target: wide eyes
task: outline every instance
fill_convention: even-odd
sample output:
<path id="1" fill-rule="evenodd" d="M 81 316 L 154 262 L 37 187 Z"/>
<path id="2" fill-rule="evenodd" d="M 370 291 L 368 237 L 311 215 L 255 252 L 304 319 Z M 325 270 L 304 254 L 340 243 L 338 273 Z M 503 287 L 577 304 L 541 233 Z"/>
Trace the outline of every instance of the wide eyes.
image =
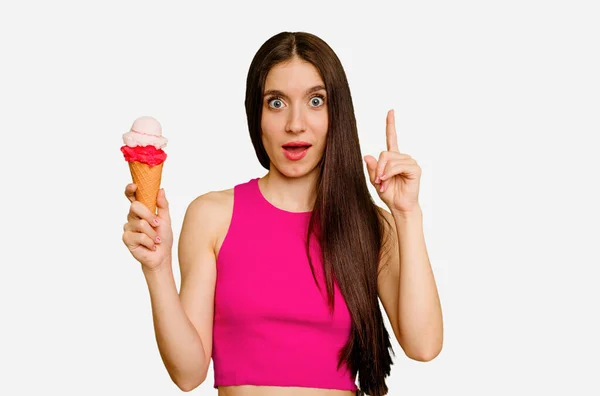
<path id="1" fill-rule="evenodd" d="M 282 108 L 284 103 L 282 98 L 276 96 L 267 99 L 268 106 L 274 109 L 280 109 Z M 310 103 L 312 107 L 322 107 L 325 103 L 325 99 L 323 95 L 318 94 L 310 98 Z"/>

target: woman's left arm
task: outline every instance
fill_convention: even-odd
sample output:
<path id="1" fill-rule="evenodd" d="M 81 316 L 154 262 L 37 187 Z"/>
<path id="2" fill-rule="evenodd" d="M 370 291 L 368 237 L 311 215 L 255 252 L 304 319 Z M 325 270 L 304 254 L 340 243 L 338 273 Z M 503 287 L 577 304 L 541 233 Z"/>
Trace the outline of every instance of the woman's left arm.
<path id="1" fill-rule="evenodd" d="M 441 306 L 434 276 L 428 256 L 423 231 L 423 215 L 418 200 L 418 195 L 421 170 L 416 161 L 406 154 L 399 153 L 393 111 L 389 111 L 386 124 L 387 151 L 382 152 L 378 160 L 371 156 L 365 157 L 370 179 L 382 200 L 391 211 L 379 210 L 390 225 L 386 233 L 388 238 L 381 256 L 380 269 L 378 280 L 378 292 L 398 341 L 407 356 L 415 360 L 428 361 L 436 357 L 441 351 L 443 342 L 443 323 Z"/>
<path id="2" fill-rule="evenodd" d="M 380 275 L 378 281 L 380 298 L 391 322 L 397 326 L 394 332 L 399 343 L 409 358 L 420 361 L 431 361 L 441 352 L 443 341 L 443 324 L 441 307 L 434 276 L 428 256 L 423 231 L 421 210 L 419 208 L 410 213 L 390 213 L 382 209 L 392 228 L 388 233 L 390 244 L 388 254 L 382 255 Z"/>

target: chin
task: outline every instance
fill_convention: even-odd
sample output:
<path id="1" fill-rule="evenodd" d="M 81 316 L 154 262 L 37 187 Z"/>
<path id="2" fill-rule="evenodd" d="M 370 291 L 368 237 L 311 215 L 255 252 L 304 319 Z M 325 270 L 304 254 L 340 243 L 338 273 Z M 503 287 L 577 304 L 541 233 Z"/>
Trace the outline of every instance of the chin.
<path id="1" fill-rule="evenodd" d="M 280 167 L 276 166 L 278 171 L 284 176 L 290 178 L 300 178 L 308 175 L 318 170 L 316 164 L 287 164 Z"/>

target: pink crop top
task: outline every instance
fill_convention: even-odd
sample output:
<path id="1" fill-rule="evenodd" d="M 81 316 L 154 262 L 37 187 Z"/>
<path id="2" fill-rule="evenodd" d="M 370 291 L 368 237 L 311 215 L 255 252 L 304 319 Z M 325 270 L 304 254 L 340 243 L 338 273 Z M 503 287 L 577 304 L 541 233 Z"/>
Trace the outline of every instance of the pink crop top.
<path id="1" fill-rule="evenodd" d="M 335 285 L 335 308 L 332 316 L 329 311 L 323 272 L 316 239 L 311 240 L 311 252 L 317 278 L 321 284 L 322 295 L 314 281 L 304 246 L 310 212 L 288 212 L 274 206 L 262 196 L 257 178 L 234 187 L 234 207 L 230 226 L 218 256 L 214 311 L 213 344 L 214 387 L 240 385 L 283 386 L 334 389 L 357 391 L 357 386 L 345 363 L 337 371 L 338 353 L 349 337 L 351 326 L 351 317 L 336 282 Z"/>

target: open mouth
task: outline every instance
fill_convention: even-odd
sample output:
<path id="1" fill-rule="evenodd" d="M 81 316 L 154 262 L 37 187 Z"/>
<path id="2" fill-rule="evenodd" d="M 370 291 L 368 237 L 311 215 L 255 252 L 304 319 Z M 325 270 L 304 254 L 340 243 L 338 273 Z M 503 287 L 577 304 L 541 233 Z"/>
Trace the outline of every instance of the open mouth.
<path id="1" fill-rule="evenodd" d="M 291 144 L 287 144 L 283 146 L 284 154 L 288 159 L 293 160 L 298 160 L 303 158 L 306 154 L 311 146 L 310 144 L 306 143 L 295 143 Z"/>
<path id="2" fill-rule="evenodd" d="M 305 150 L 311 146 L 283 146 L 284 149 L 292 153 L 299 153 Z"/>

